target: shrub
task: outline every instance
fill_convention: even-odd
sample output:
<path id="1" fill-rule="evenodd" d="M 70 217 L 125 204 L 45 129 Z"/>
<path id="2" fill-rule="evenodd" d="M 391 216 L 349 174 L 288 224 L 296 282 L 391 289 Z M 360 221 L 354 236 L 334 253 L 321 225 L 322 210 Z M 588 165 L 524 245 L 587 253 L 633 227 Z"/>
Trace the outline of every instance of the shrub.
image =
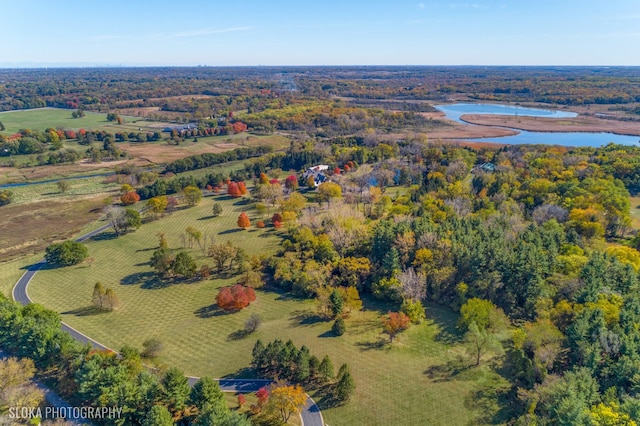
<path id="1" fill-rule="evenodd" d="M 123 205 L 131 205 L 136 203 L 140 200 L 140 196 L 134 191 L 129 191 L 122 195 L 120 199 Z"/>
<path id="2" fill-rule="evenodd" d="M 260 228 L 265 228 L 265 224 L 264 221 L 258 221 L 256 224 L 257 227 Z"/>
<path id="3" fill-rule="evenodd" d="M 259 327 L 261 323 L 261 317 L 257 314 L 253 313 L 244 323 L 246 333 L 252 333 L 256 331 Z"/>
<path id="4" fill-rule="evenodd" d="M 143 342 L 142 346 L 143 346 L 142 356 L 148 358 L 153 358 L 158 356 L 163 349 L 163 343 L 159 339 L 155 338 L 149 338 Z"/>

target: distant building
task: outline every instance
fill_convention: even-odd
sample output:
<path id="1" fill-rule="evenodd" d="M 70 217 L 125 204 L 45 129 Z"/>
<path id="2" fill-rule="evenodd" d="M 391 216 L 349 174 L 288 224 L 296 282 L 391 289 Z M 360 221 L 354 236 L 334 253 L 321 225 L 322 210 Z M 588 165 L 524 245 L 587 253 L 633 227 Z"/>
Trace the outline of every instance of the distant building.
<path id="1" fill-rule="evenodd" d="M 190 124 L 171 126 L 167 127 L 162 130 L 165 132 L 171 132 L 174 130 L 178 132 L 194 130 L 197 129 L 197 124 L 193 123 L 188 123 Z"/>
<path id="2" fill-rule="evenodd" d="M 329 165 L 318 165 L 310 168 L 306 170 L 303 174 L 303 178 L 305 183 L 311 175 L 314 179 L 314 184 L 316 187 L 327 181 L 328 181 L 328 177 L 325 172 L 329 169 Z"/>
<path id="3" fill-rule="evenodd" d="M 473 170 L 478 170 L 491 173 L 491 172 L 495 172 L 496 168 L 496 165 L 492 163 L 487 162 L 479 165 L 474 166 Z"/>

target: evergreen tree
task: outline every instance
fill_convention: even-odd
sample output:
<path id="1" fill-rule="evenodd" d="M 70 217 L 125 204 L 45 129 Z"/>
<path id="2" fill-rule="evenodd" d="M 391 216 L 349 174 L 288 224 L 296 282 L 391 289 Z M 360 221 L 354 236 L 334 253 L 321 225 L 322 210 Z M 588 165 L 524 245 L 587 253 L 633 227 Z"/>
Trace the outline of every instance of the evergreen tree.
<path id="1" fill-rule="evenodd" d="M 342 402 L 347 401 L 355 389 L 355 383 L 352 377 L 348 368 L 347 364 L 344 364 L 340 367 L 337 379 L 338 381 L 336 385 L 335 392 L 335 396 L 337 400 Z"/>
<path id="2" fill-rule="evenodd" d="M 318 370 L 319 376 L 324 383 L 334 378 L 334 368 L 332 363 L 329 357 L 325 355 L 320 364 Z"/>
<path id="3" fill-rule="evenodd" d="M 149 412 L 142 423 L 142 426 L 173 426 L 174 422 L 170 412 L 165 406 L 161 405 L 154 405 Z"/>
<path id="4" fill-rule="evenodd" d="M 167 405 L 170 411 L 174 413 L 183 409 L 187 403 L 190 393 L 190 389 L 188 381 L 183 372 L 174 367 L 167 371 L 162 381 L 163 389 L 164 387 L 164 401 Z"/>
<path id="5" fill-rule="evenodd" d="M 203 410 L 206 404 L 216 405 L 224 403 L 224 396 L 218 382 L 209 377 L 201 377 L 196 383 L 191 390 L 191 403 L 195 405 L 198 409 Z"/>

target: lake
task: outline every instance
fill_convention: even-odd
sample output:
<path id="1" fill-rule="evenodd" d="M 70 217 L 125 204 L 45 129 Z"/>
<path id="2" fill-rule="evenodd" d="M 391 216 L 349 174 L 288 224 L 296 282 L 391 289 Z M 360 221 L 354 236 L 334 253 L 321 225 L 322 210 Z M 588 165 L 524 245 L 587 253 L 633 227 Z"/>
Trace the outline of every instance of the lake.
<path id="1" fill-rule="evenodd" d="M 587 132 L 534 132 L 512 129 L 520 133 L 512 136 L 468 139 L 475 142 L 492 142 L 506 144 L 540 144 L 570 146 L 590 146 L 597 147 L 612 143 L 626 145 L 637 145 L 640 141 L 640 137 L 629 135 L 620 135 L 604 132 L 593 133 Z M 479 114 L 512 115 L 558 118 L 572 118 L 577 116 L 575 112 L 552 110 L 548 110 L 505 105 L 489 104 L 473 104 L 461 103 L 448 105 L 438 105 L 434 107 L 446 114 L 447 118 L 457 122 L 472 125 L 461 120 L 460 116 L 466 114 Z"/>

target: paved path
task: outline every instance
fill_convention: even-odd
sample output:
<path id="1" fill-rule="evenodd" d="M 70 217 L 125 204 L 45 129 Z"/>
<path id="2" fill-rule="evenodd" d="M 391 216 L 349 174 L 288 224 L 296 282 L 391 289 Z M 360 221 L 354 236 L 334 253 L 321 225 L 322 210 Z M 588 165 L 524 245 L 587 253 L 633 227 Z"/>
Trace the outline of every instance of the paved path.
<path id="1" fill-rule="evenodd" d="M 28 286 L 30 282 L 35 275 L 46 263 L 45 258 L 30 266 L 18 281 L 14 287 L 12 293 L 13 299 L 21 304 L 26 305 L 32 302 L 28 294 Z M 220 384 L 221 389 L 226 392 L 240 392 L 245 393 L 254 392 L 264 386 L 267 386 L 273 381 L 261 379 L 217 379 Z M 301 414 L 303 426 L 324 426 L 324 422 L 321 411 L 313 399 L 307 395 L 307 402 Z M 75 339 L 83 344 L 90 343 L 94 348 L 114 351 L 63 322 L 61 328 Z M 76 241 L 81 242 L 86 240 L 112 227 L 108 224 L 100 227 L 76 239 Z M 189 382 L 192 386 L 200 378 L 189 376 Z"/>

